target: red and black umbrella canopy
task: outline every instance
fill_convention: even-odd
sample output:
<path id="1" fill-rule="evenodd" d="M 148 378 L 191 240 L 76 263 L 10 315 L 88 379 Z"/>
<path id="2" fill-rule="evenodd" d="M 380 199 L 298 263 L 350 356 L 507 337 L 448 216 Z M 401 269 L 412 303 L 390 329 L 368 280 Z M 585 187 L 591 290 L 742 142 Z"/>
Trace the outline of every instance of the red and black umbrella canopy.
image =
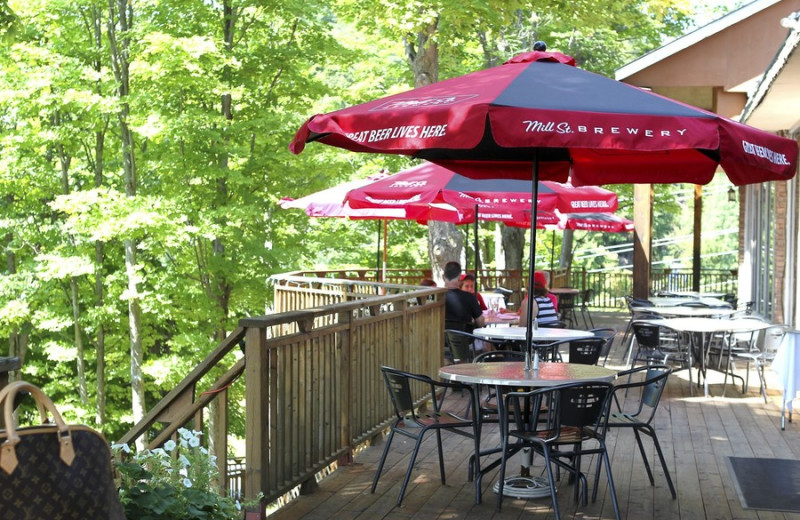
<path id="1" fill-rule="evenodd" d="M 531 180 L 501 179 L 476 179 L 465 177 L 453 171 L 432 163 L 424 163 L 408 170 L 353 188 L 344 198 L 353 209 L 391 208 L 410 209 L 416 206 L 438 203 L 448 204 L 462 211 L 474 213 L 473 207 L 480 205 L 480 211 L 501 210 L 508 212 L 530 211 L 533 189 Z M 576 187 L 551 181 L 540 181 L 537 187 L 537 208 L 542 211 L 581 212 L 614 212 L 618 207 L 617 197 L 614 192 L 594 186 Z"/>
<path id="2" fill-rule="evenodd" d="M 733 121 L 717 115 L 575 67 L 573 58 L 554 52 L 535 51 L 516 56 L 504 64 L 312 118 L 301 126 L 289 148 L 299 154 L 307 141 L 317 141 L 354 151 L 403 154 L 432 161 L 469 177 L 532 179 L 534 201 L 539 180 L 571 181 L 575 186 L 617 183 L 709 183 L 719 165 L 735 185 L 790 179 L 797 170 L 798 143 Z M 531 343 L 532 304 L 529 300 L 526 342 Z M 531 261 L 535 256 L 535 240 L 531 240 Z M 535 221 L 536 204 L 530 208 Z M 528 276 L 534 275 L 532 261 Z"/>
<path id="3" fill-rule="evenodd" d="M 735 185 L 792 178 L 796 169 L 798 146 L 793 141 L 733 121 L 720 116 L 575 67 L 573 59 L 560 53 L 535 51 L 514 57 L 505 64 L 323 115 L 312 116 L 299 130 L 289 148 L 298 154 L 308 141 L 317 141 L 355 151 L 404 154 L 436 162 L 470 177 L 530 179 L 534 154 L 540 163 L 537 179 L 566 181 L 569 174 L 574 185 L 618 183 L 708 183 L 720 164 Z M 485 166 L 487 162 L 503 163 L 501 172 Z"/>

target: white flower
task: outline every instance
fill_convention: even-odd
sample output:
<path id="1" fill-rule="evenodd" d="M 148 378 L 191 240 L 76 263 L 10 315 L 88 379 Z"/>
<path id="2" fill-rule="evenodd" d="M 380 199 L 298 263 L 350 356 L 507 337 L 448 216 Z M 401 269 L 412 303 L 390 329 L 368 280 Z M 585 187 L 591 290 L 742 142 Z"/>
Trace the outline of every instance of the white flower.
<path id="1" fill-rule="evenodd" d="M 120 450 L 127 454 L 130 454 L 131 452 L 129 445 L 125 444 L 112 444 L 112 449 L 116 450 Z"/>
<path id="2" fill-rule="evenodd" d="M 174 440 L 170 439 L 164 444 L 164 448 L 167 452 L 171 452 L 176 448 L 176 444 Z"/>
<path id="3" fill-rule="evenodd" d="M 184 478 L 183 483 L 183 485 L 187 488 L 191 488 L 193 484 L 192 485 L 192 481 L 188 478 Z"/>
<path id="4" fill-rule="evenodd" d="M 240 501 L 238 500 L 236 500 L 235 505 L 235 507 L 237 511 L 241 511 L 242 507 Z"/>
<path id="5" fill-rule="evenodd" d="M 191 464 L 188 458 L 181 454 L 179 457 L 179 460 L 182 466 L 190 466 Z"/>
<path id="6" fill-rule="evenodd" d="M 199 446 L 200 444 L 200 439 L 197 437 L 191 437 L 193 438 L 189 439 L 189 445 L 194 448 Z"/>
<path id="7" fill-rule="evenodd" d="M 179 428 L 178 432 L 181 438 L 188 441 L 192 436 L 193 438 L 193 434 L 191 431 L 184 428 Z"/>

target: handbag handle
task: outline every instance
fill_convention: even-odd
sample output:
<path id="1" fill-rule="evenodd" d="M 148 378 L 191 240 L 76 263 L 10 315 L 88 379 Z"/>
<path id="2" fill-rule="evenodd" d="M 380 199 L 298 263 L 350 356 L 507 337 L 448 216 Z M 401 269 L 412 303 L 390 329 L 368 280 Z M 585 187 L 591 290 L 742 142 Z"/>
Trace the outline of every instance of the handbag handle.
<path id="1" fill-rule="evenodd" d="M 39 412 L 42 424 L 47 424 L 50 422 L 47 414 L 47 410 L 41 402 L 36 401 L 36 405 Z M 10 384 L 0 389 L 0 413 L 2 413 L 2 403 L 9 391 Z M 16 399 L 15 398 L 11 400 L 13 403 Z"/>
<path id="2" fill-rule="evenodd" d="M 63 419 L 50 398 L 36 386 L 24 381 L 18 381 L 8 384 L 0 393 L 0 403 L 4 402 L 4 417 L 7 430 L 7 438 L 0 448 L 0 467 L 8 474 L 12 474 L 18 465 L 15 447 L 21 440 L 17 432 L 13 419 L 13 404 L 17 393 L 21 391 L 28 391 L 36 402 L 41 415 L 44 409 L 49 411 L 56 425 L 60 448 L 60 458 L 67 466 L 71 465 L 75 457 L 74 448 L 69 428 Z"/>

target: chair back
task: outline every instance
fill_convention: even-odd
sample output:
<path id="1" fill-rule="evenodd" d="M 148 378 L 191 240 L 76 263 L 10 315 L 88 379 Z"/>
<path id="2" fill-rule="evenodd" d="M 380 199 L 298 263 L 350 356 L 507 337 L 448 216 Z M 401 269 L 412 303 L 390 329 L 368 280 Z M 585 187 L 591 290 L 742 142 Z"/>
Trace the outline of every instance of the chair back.
<path id="1" fill-rule="evenodd" d="M 597 424 L 604 411 L 611 384 L 599 382 L 568 384 L 556 387 L 558 407 L 557 411 L 560 425 L 577 428 L 581 428 Z"/>
<path id="2" fill-rule="evenodd" d="M 498 351 L 488 351 L 477 355 L 473 361 L 474 363 L 497 362 L 513 362 L 524 361 L 525 357 L 524 353 L 520 351 L 500 350 Z"/>
<path id="3" fill-rule="evenodd" d="M 582 292 L 582 306 L 584 307 L 588 306 L 591 301 L 593 300 L 595 292 L 594 289 L 589 288 Z"/>
<path id="4" fill-rule="evenodd" d="M 648 365 L 645 375 L 644 384 L 642 391 L 641 401 L 643 405 L 654 410 L 657 408 L 666 385 L 667 379 L 673 369 L 664 365 Z"/>
<path id="5" fill-rule="evenodd" d="M 633 321 L 632 326 L 632 330 L 639 346 L 639 348 L 650 349 L 657 349 L 660 344 L 660 326 Z"/>
<path id="6" fill-rule="evenodd" d="M 666 365 L 647 365 L 618 373 L 618 381 L 622 380 L 623 376 L 629 376 L 629 382 L 631 375 L 644 372 L 643 380 L 617 384 L 613 388 L 614 400 L 621 411 L 625 412 L 632 417 L 636 417 L 638 421 L 649 424 L 654 416 L 667 382 L 668 377 L 674 369 Z M 624 410 L 616 395 L 624 391 L 627 396 L 628 390 L 637 388 L 641 390 L 639 401 L 632 405 L 635 410 Z M 632 402 L 628 399 L 624 408 L 628 408 L 627 403 Z"/>
<path id="7" fill-rule="evenodd" d="M 758 346 L 762 353 L 774 356 L 778 349 L 786 332 L 790 328 L 786 325 L 778 324 L 780 325 L 773 325 L 763 330 L 757 341 L 758 341 Z"/>
<path id="8" fill-rule="evenodd" d="M 445 329 L 445 345 L 448 349 L 453 362 L 455 364 L 471 362 L 474 357 L 474 336 L 463 331 L 452 329 Z"/>
<path id="9" fill-rule="evenodd" d="M 597 428 L 597 433 L 602 436 L 604 432 L 602 418 L 606 415 L 612 384 L 603 382 L 578 382 L 522 392 L 508 392 L 505 397 L 505 405 L 500 422 L 502 435 L 510 417 L 509 414 L 513 414 L 513 422 L 519 431 L 532 432 L 542 432 L 541 438 L 547 442 L 556 441 L 562 433 L 563 428 L 576 429 L 580 430 L 585 427 L 592 426 Z"/>
<path id="10" fill-rule="evenodd" d="M 574 363 L 588 365 L 596 365 L 600 357 L 603 347 L 608 341 L 601 337 L 596 337 L 570 341 L 569 346 L 569 362 Z"/>
<path id="11" fill-rule="evenodd" d="M 410 386 L 411 374 L 399 370 L 384 366 L 381 368 L 397 418 L 402 418 L 409 414 L 414 415 L 414 401 Z"/>

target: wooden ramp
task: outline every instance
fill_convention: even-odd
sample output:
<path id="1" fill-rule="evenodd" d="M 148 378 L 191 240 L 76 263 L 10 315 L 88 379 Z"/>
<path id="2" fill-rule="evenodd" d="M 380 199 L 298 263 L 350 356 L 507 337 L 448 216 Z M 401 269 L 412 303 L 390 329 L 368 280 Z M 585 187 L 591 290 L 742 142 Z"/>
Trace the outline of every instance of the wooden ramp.
<path id="1" fill-rule="evenodd" d="M 766 405 L 758 393 L 758 377 L 752 372 L 749 391 L 742 396 L 740 386 L 729 382 L 724 398 L 721 374 L 710 375 L 711 398 L 702 398 L 702 390 L 691 386 L 685 370 L 671 376 L 654 423 L 679 497 L 673 501 L 650 439 L 643 438 L 655 476 L 655 486 L 650 485 L 631 430 L 612 430 L 608 440 L 616 489 L 623 518 L 631 520 L 648 519 L 760 519 L 800 519 L 800 514 L 747 510 L 742 508 L 726 462 L 728 456 L 800 459 L 800 423 L 788 423 L 785 431 L 780 430 L 780 395 L 774 389 L 769 392 L 770 402 Z M 492 489 L 496 472 L 485 477 L 483 483 L 483 504 L 475 505 L 474 483 L 467 481 L 467 462 L 471 449 L 470 441 L 457 435 L 443 435 L 447 484 L 442 487 L 438 474 L 435 438 L 433 434 L 423 443 L 402 507 L 396 507 L 396 501 L 413 445 L 409 440 L 396 437 L 375 494 L 369 492 L 384 442 L 366 448 L 356 456 L 354 464 L 340 468 L 319 482 L 319 487 L 311 493 L 302 495 L 271 515 L 275 520 L 314 519 L 481 519 L 554 518 L 549 498 L 523 500 L 505 497 L 501 513 L 496 510 L 496 496 Z M 565 475 L 558 484 L 559 502 L 563 519 L 614 519 L 606 478 L 602 474 L 597 502 L 577 506 Z M 595 326 L 615 325 L 624 330 L 624 315 L 595 316 Z M 617 340 L 607 366 L 621 369 L 626 350 Z M 485 425 L 482 446 L 489 447 L 500 444 L 496 425 Z M 457 395 L 446 399 L 452 410 L 463 410 L 467 403 Z M 536 458 L 533 474 L 542 473 L 541 458 Z M 518 471 L 519 456 L 509 464 L 509 470 Z M 584 468 L 593 467 L 595 460 L 584 463 Z M 590 495 L 594 476 L 589 474 Z"/>

